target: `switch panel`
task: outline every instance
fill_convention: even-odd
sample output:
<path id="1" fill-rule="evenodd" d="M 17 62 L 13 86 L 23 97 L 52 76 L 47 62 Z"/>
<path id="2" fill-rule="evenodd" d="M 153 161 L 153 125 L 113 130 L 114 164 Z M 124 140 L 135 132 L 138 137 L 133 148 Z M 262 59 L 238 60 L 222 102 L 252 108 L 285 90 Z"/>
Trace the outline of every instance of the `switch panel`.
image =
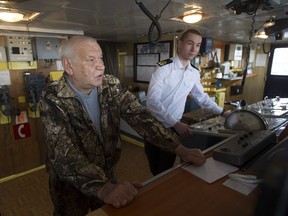
<path id="1" fill-rule="evenodd" d="M 33 55 L 32 51 L 31 38 L 26 36 L 7 36 L 6 39 L 6 44 L 8 60 L 9 61 L 13 62 L 14 61 L 19 61 L 17 62 L 24 61 L 33 61 Z"/>
<path id="2" fill-rule="evenodd" d="M 261 151 L 270 145 L 275 138 L 275 131 L 261 130 L 263 131 L 243 131 L 239 132 L 235 138 L 230 140 L 214 150 L 213 153 L 213 158 L 220 161 L 237 166 L 241 166 L 256 155 Z"/>

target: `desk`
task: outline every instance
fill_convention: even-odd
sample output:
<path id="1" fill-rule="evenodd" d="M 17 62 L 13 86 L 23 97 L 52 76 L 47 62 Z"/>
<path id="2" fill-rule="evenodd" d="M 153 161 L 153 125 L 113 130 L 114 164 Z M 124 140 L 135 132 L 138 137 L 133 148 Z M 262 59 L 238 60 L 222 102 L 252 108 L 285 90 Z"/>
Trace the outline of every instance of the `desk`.
<path id="1" fill-rule="evenodd" d="M 227 178 L 223 178 L 211 184 L 209 184 L 179 167 L 172 171 L 153 182 L 147 185 L 140 190 L 135 200 L 127 206 L 119 209 L 114 208 L 110 205 L 103 206 L 102 209 L 108 216 L 184 216 L 193 215 L 210 216 L 214 215 L 227 216 L 253 216 L 254 207 L 257 200 L 258 188 L 256 188 L 248 197 L 238 192 L 221 185 Z M 98 214 L 92 214 L 96 216 Z"/>

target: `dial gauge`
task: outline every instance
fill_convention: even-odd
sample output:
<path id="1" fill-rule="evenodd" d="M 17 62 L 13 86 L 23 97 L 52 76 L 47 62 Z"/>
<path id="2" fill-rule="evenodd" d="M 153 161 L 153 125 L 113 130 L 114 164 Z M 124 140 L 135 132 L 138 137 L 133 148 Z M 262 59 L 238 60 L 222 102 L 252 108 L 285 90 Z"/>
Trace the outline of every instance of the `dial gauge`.
<path id="1" fill-rule="evenodd" d="M 237 110 L 230 113 L 226 118 L 224 124 L 225 129 L 229 129 L 241 131 L 245 131 L 262 130 L 267 130 L 268 128 L 268 123 L 266 119 L 258 113 L 254 111 L 242 109 L 243 110 Z"/>

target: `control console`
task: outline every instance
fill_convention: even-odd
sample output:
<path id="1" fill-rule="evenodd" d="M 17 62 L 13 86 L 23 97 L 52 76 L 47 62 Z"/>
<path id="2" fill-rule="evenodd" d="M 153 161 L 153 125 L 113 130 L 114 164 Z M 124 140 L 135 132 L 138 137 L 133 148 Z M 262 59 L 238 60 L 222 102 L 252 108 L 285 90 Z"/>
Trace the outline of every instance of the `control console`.
<path id="1" fill-rule="evenodd" d="M 270 145 L 272 141 L 275 137 L 275 131 L 263 130 L 258 131 L 238 131 L 237 136 L 234 136 L 234 139 L 230 139 L 218 148 L 214 149 L 213 154 L 213 159 L 221 161 L 230 164 L 238 166 L 242 165 L 252 158 L 261 151 Z"/>
<path id="2" fill-rule="evenodd" d="M 255 110 L 239 109 L 232 112 L 224 119 L 221 117 L 217 117 L 198 122 L 198 123 L 189 126 L 194 130 L 196 130 L 211 133 L 235 134 L 228 139 L 221 140 L 219 147 L 214 148 L 213 155 L 214 159 L 237 166 L 241 166 L 249 160 L 251 159 L 267 147 L 272 144 L 273 139 L 276 140 L 276 130 L 287 123 L 287 118 L 282 117 L 277 117 L 272 115 L 268 116 L 264 116 Z M 278 111 L 282 111 L 287 112 L 288 110 L 275 110 Z"/>

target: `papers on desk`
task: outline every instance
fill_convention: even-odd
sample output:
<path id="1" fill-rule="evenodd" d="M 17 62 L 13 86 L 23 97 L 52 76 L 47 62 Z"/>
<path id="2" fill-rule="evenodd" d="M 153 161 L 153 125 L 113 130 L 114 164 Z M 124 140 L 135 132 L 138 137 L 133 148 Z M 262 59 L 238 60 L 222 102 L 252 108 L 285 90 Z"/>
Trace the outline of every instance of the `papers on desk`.
<path id="1" fill-rule="evenodd" d="M 223 184 L 223 185 L 239 192 L 247 196 L 257 187 L 257 184 L 254 184 L 242 183 L 232 179 L 227 179 Z"/>
<path id="2" fill-rule="evenodd" d="M 184 169 L 196 176 L 209 183 L 212 183 L 217 180 L 229 174 L 238 170 L 238 167 L 233 166 L 219 161 L 215 160 L 211 157 L 207 159 L 206 158 L 206 163 L 199 167 L 192 165 L 190 165 L 182 168 Z"/>

